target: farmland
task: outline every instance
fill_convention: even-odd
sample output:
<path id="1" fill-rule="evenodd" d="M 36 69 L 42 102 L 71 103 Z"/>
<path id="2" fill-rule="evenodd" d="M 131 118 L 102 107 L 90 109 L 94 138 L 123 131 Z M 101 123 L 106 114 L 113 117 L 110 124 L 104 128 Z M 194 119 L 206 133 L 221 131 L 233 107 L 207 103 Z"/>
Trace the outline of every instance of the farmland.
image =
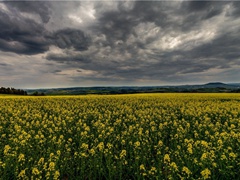
<path id="1" fill-rule="evenodd" d="M 110 95 L 60 96 L 29 97 L 25 96 L 0 96 L 0 179 L 158 179 L 239 179 L 240 165 L 240 94 L 186 94 L 165 93 L 161 94 Z"/>

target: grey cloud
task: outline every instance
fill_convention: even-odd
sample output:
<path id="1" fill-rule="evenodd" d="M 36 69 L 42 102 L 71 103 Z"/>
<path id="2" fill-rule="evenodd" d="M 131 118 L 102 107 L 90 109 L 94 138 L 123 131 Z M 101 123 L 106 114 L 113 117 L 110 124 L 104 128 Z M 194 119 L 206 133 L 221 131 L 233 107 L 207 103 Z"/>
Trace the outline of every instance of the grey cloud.
<path id="1" fill-rule="evenodd" d="M 0 11 L 0 27 L 1 25 L 0 34 L 0 49 L 4 51 L 9 51 L 21 54 L 36 54 L 44 52 L 48 50 L 48 43 L 44 36 L 45 31 L 43 26 L 33 21 L 34 20 L 27 19 L 20 17 L 10 17 L 7 13 L 3 12 Z"/>
<path id="2" fill-rule="evenodd" d="M 152 22 L 156 24 L 161 27 L 165 27 L 168 23 L 168 17 L 166 7 L 164 3 L 160 2 L 151 2 L 137 1 L 133 3 L 133 8 L 129 10 L 122 8 L 122 2 L 118 2 L 118 10 L 116 11 L 108 11 L 103 13 L 99 19 L 99 21 L 98 26 L 95 27 L 96 29 L 106 35 L 110 44 L 113 45 L 116 40 L 119 40 L 126 41 L 130 34 L 135 35 L 133 28 L 137 26 L 138 24 L 146 22 Z"/>
<path id="3" fill-rule="evenodd" d="M 3 2 L 10 8 L 17 8 L 15 9 L 22 11 L 20 12 L 25 12 L 34 14 L 38 14 L 41 18 L 41 20 L 45 23 L 47 23 L 49 21 L 51 13 L 50 9 L 51 3 L 50 3 L 46 1 L 11 1 L 5 2 L 7 1 Z"/>
<path id="4" fill-rule="evenodd" d="M 167 8 L 171 7 L 172 2 L 150 1 L 151 2 L 145 1 L 137 1 L 133 9 L 130 13 L 132 16 L 140 22 L 153 22 L 156 24 L 161 27 L 164 27 L 169 24 L 168 23 L 169 18 L 167 12 L 170 10 Z M 174 8 L 173 6 L 172 8 Z"/>
<path id="5" fill-rule="evenodd" d="M 174 69 L 174 73 L 186 74 L 191 73 L 204 72 L 211 69 L 211 68 L 226 69 L 230 68 L 235 65 L 239 65 L 240 61 L 239 56 L 240 58 L 240 53 L 239 49 L 240 43 L 240 31 L 239 33 L 225 34 L 215 39 L 210 43 L 206 43 L 202 45 L 187 51 L 178 50 L 176 51 L 174 50 L 169 52 L 165 52 L 159 56 L 157 52 L 155 54 L 155 58 L 158 58 L 166 60 L 164 62 L 160 61 L 160 62 L 156 64 L 156 67 L 162 67 Z"/>
<path id="6" fill-rule="evenodd" d="M 96 81 L 133 82 L 139 80 L 160 80 L 172 82 L 177 82 L 182 80 L 191 74 L 204 73 L 211 71 L 211 69 L 229 69 L 240 64 L 239 54 L 240 40 L 239 27 L 236 22 L 238 15 L 238 4 L 234 2 L 206 2 L 184 1 L 180 2 L 176 1 L 165 2 L 153 1 L 149 2 L 137 1 L 132 1 L 129 7 L 123 2 L 120 1 L 116 2 L 111 2 L 114 8 L 110 9 L 101 2 L 91 2 L 96 3 L 93 24 L 81 29 L 81 23 L 73 28 L 76 23 L 74 19 L 68 23 L 72 25 L 67 29 L 61 25 L 61 21 L 67 23 L 68 18 L 62 16 L 73 15 L 79 18 L 88 17 L 89 23 L 91 18 L 84 10 L 83 14 L 76 12 L 80 9 L 79 6 L 85 2 L 77 3 L 75 10 L 73 4 L 61 2 L 59 8 L 56 2 L 51 2 L 53 9 L 46 9 L 46 14 L 50 17 L 49 21 L 46 19 L 39 23 L 21 16 L 12 20 L 6 12 L 0 12 L 0 26 L 5 28 L 0 28 L 0 49 L 3 51 L 9 51 L 21 54 L 35 54 L 47 52 L 47 54 L 44 58 L 53 63 L 48 65 L 55 69 L 53 65 L 57 64 L 61 67 L 56 70 L 52 70 L 52 74 L 64 74 L 64 69 L 76 69 L 76 74 L 72 78 L 74 82 L 80 79 Z M 16 11 L 35 13 L 16 4 L 12 5 Z M 59 54 L 55 52 L 48 51 L 51 45 L 56 46 L 61 49 Z M 218 24 L 225 24 L 221 29 L 219 25 L 212 26 L 215 17 Z M 84 71 L 88 72 L 93 72 L 84 77 L 77 77 L 80 73 L 84 74 Z M 54 18 L 56 19 L 55 24 L 57 28 L 53 28 L 51 24 Z M 228 5 L 230 5 L 229 14 L 224 14 Z M 228 19 L 229 23 L 221 23 L 224 18 Z M 232 20 L 235 27 L 230 27 Z M 189 76 L 185 81 L 192 80 Z M 198 36 L 201 38 L 189 37 L 191 36 Z M 195 80 L 201 78 L 196 75 Z M 39 10 L 37 14 L 44 12 Z M 207 34 L 213 32 L 213 36 Z M 157 33 L 151 30 L 156 29 Z M 98 76 L 94 76 L 95 71 Z M 47 21 L 51 22 L 44 25 Z M 167 44 L 165 48 L 164 43 Z M 206 30 L 206 36 L 204 30 Z"/>
<path id="7" fill-rule="evenodd" d="M 230 34 L 224 34 L 213 41 L 211 43 L 205 44 L 194 49 L 193 49 L 191 53 L 194 58 L 200 57 L 209 58 L 213 57 L 219 59 L 225 59 L 225 63 L 228 63 L 237 59 L 240 57 L 240 53 L 239 49 L 240 43 L 240 29 L 239 32 Z"/>
<path id="8" fill-rule="evenodd" d="M 194 13 L 198 15 L 201 15 L 205 17 L 207 16 L 212 17 L 215 15 L 217 15 L 223 11 L 224 6 L 228 4 L 231 5 L 231 2 L 229 1 L 184 1 L 181 6 L 182 10 L 184 10 L 184 13 Z"/>
<path id="9" fill-rule="evenodd" d="M 8 66 L 8 64 L 4 63 L 0 63 L 0 66 Z"/>
<path id="10" fill-rule="evenodd" d="M 55 32 L 51 35 L 52 43 L 59 47 L 60 48 L 64 49 L 66 48 L 70 48 L 72 47 L 79 51 L 87 50 L 91 42 L 91 38 L 85 34 L 80 30 L 75 29 L 71 29 L 67 28 L 69 29 L 62 29 Z"/>
<path id="11" fill-rule="evenodd" d="M 81 30 L 75 29 L 63 29 L 56 31 L 50 32 L 45 29 L 44 25 L 36 22 L 32 19 L 27 18 L 21 15 L 18 11 L 9 13 L 5 11 L 0 11 L 0 50 L 5 51 L 14 52 L 20 54 L 26 54 L 31 55 L 36 54 L 43 53 L 49 50 L 49 45 L 55 45 L 63 49 L 72 47 L 76 49 L 74 50 L 81 51 L 86 50 L 91 42 L 90 37 L 84 34 Z M 23 4 L 20 2 L 13 2 L 11 3 L 6 3 L 9 7 L 13 5 L 18 7 L 19 9 L 24 11 L 29 8 L 25 1 Z M 41 10 L 43 4 L 36 2 L 31 2 L 30 7 L 37 7 L 38 4 Z M 24 4 L 27 7 L 24 10 Z"/>
<path id="12" fill-rule="evenodd" d="M 86 57 L 79 55 L 80 54 L 75 55 L 71 54 L 66 55 L 60 54 L 49 53 L 48 55 L 47 53 L 46 59 L 54 61 L 63 63 L 66 62 L 77 62 L 88 63 L 92 61 Z"/>
<path id="13" fill-rule="evenodd" d="M 239 17 L 240 15 L 240 2 L 238 1 L 234 1 L 232 4 L 232 5 L 234 9 L 231 15 L 236 16 L 234 17 Z"/>
<path id="14" fill-rule="evenodd" d="M 123 13 L 116 11 L 112 11 L 114 12 L 108 12 L 103 15 L 99 20 L 99 22 L 98 26 L 95 27 L 97 32 L 101 32 L 101 33 L 106 35 L 107 41 L 107 46 L 109 45 L 114 46 L 115 42 L 118 40 L 126 41 L 129 36 L 132 32 L 134 26 L 138 24 L 130 15 L 122 14 Z"/>
<path id="15" fill-rule="evenodd" d="M 192 12 L 206 10 L 206 8 L 208 8 L 211 4 L 211 2 L 209 1 L 189 1 L 188 3 L 188 7 L 186 7 L 190 10 L 188 11 L 194 11 Z"/>
<path id="16" fill-rule="evenodd" d="M 62 70 L 54 70 L 53 73 L 57 73 L 62 72 Z"/>
<path id="17" fill-rule="evenodd" d="M 197 26 L 201 26 L 201 23 L 204 21 L 214 17 L 222 13 L 226 5 L 231 5 L 231 2 L 223 1 L 218 2 L 214 1 L 183 1 L 181 5 L 181 7 L 178 13 L 179 16 L 183 16 L 185 17 L 182 22 L 181 25 L 181 30 L 184 31 L 188 31 L 195 28 L 195 29 L 199 27 Z"/>

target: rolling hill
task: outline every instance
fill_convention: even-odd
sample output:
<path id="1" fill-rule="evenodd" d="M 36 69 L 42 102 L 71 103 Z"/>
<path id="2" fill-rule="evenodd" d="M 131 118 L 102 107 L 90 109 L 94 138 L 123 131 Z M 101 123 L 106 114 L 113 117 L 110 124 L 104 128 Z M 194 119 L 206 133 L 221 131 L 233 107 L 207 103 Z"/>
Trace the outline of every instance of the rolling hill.
<path id="1" fill-rule="evenodd" d="M 49 95 L 74 95 L 95 94 L 122 94 L 143 93 L 157 93 L 178 92 L 194 92 L 198 93 L 223 92 L 229 92 L 227 93 L 236 92 L 240 92 L 240 83 L 231 83 L 227 84 L 219 82 L 210 82 L 210 83 L 199 85 L 190 85 L 168 86 L 123 86 L 115 87 L 111 86 L 107 87 L 77 87 L 61 88 L 39 89 L 24 89 L 26 90 L 28 94 L 32 94 L 37 91 L 39 93 L 43 93 Z"/>

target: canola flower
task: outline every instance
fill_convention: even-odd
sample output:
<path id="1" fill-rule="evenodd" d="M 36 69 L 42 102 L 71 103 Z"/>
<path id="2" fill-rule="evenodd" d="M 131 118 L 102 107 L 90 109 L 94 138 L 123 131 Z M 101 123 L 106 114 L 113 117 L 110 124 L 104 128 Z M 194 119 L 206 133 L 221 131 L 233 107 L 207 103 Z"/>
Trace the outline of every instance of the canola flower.
<path id="1" fill-rule="evenodd" d="M 43 97 L 11 96 L 0 96 L 0 179 L 106 179 L 238 179 L 240 172 L 239 150 L 240 144 L 240 94 L 137 94 L 135 95 L 107 95 L 100 96 L 96 95 L 82 96 L 47 96 Z"/>
<path id="2" fill-rule="evenodd" d="M 184 166 L 183 165 L 182 171 L 183 175 L 188 178 L 189 178 L 192 173 L 189 169 L 188 167 Z"/>
<path id="3" fill-rule="evenodd" d="M 203 179 L 207 179 L 210 178 L 211 172 L 207 167 L 206 170 L 205 168 L 202 172 L 201 170 L 201 174 L 203 178 Z"/>

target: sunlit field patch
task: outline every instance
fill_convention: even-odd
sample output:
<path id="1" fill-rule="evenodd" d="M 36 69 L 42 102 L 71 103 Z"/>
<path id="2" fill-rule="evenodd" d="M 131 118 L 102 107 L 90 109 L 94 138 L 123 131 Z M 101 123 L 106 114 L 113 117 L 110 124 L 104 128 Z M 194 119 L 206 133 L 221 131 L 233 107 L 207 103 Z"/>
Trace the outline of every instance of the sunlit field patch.
<path id="1" fill-rule="evenodd" d="M 137 94 L 135 95 L 115 95 L 63 96 L 28 97 L 20 96 L 0 96 L 0 179 L 157 179 L 239 179 L 240 165 L 240 94 Z"/>

